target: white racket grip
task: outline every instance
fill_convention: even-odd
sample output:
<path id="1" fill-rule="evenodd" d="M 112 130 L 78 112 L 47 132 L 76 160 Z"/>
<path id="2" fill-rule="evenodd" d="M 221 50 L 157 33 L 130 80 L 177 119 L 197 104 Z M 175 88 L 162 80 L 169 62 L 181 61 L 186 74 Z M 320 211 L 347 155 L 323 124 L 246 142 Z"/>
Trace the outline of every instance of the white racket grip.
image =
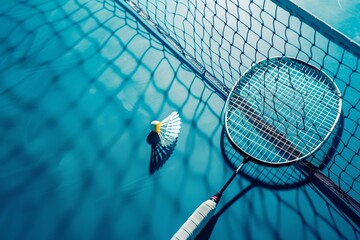
<path id="1" fill-rule="evenodd" d="M 210 199 L 202 203 L 193 213 L 187 220 L 174 235 L 171 239 L 172 240 L 183 240 L 194 239 L 211 218 L 213 216 L 216 209 L 217 203 Z"/>

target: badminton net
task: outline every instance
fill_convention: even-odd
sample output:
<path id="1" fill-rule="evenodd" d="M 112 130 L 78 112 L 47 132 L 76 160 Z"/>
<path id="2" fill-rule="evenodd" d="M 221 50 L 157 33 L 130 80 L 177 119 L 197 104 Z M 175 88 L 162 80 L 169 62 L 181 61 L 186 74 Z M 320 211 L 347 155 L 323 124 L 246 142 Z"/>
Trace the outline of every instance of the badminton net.
<path id="1" fill-rule="evenodd" d="M 312 163 L 319 163 L 315 171 L 321 169 L 321 173 L 334 181 L 344 194 L 341 198 L 346 202 L 348 196 L 358 202 L 360 201 L 360 171 L 359 162 L 360 130 L 359 126 L 360 104 L 358 97 L 360 93 L 360 46 L 290 1 L 267 1 L 263 0 L 239 1 L 231 0 L 207 1 L 203 0 L 195 1 L 180 0 L 176 1 L 152 0 L 116 1 L 130 10 L 148 25 L 149 29 L 173 50 L 174 54 L 180 58 L 209 84 L 213 87 L 217 94 L 225 97 L 229 90 L 240 77 L 246 71 L 254 64 L 264 59 L 282 56 L 291 56 L 313 65 L 329 75 L 337 83 L 343 98 L 343 130 L 338 145 L 334 147 L 332 158 L 327 164 L 322 163 L 326 153 L 321 151 L 309 160 Z"/>

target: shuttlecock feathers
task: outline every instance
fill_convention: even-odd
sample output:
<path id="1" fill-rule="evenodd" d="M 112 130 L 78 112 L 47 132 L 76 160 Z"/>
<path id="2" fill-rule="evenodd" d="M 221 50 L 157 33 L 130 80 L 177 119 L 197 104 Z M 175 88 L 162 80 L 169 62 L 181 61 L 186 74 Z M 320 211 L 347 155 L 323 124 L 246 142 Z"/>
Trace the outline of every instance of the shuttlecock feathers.
<path id="1" fill-rule="evenodd" d="M 151 130 L 159 134 L 161 144 L 165 147 L 171 145 L 177 138 L 179 134 L 181 126 L 181 120 L 178 113 L 177 112 L 173 112 L 167 117 L 163 120 L 162 121 L 158 121 L 156 120 L 151 122 L 151 127 L 150 125 Z"/>

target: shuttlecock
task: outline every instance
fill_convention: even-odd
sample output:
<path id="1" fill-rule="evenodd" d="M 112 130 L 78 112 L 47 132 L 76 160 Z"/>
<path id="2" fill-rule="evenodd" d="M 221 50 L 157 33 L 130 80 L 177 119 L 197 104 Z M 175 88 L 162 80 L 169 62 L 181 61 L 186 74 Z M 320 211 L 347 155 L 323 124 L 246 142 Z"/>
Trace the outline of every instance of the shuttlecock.
<path id="1" fill-rule="evenodd" d="M 150 126 L 151 130 L 155 132 L 159 135 L 161 144 L 165 147 L 171 145 L 177 138 L 180 131 L 181 126 L 181 121 L 178 113 L 177 112 L 173 112 L 167 117 L 164 120 L 160 121 L 154 120 L 156 121 L 152 121 Z"/>

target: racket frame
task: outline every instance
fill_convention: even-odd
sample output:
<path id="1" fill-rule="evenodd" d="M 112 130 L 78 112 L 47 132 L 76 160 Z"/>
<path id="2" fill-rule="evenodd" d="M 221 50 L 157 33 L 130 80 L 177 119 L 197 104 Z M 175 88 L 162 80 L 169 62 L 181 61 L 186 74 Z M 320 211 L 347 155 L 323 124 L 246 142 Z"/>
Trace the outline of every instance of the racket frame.
<path id="1" fill-rule="evenodd" d="M 300 160 L 307 158 L 312 155 L 320 149 L 330 136 L 337 124 L 340 118 L 342 110 L 342 96 L 340 91 L 338 87 L 335 83 L 333 79 L 329 77 L 329 75 L 312 65 L 301 60 L 291 57 L 279 56 L 281 57 L 277 57 L 267 58 L 262 60 L 256 63 L 253 63 L 252 67 L 247 70 L 234 85 L 231 89 L 228 95 L 224 108 L 224 121 L 225 129 L 227 137 L 233 148 L 239 152 L 243 156 L 246 161 L 250 160 L 258 164 L 273 167 L 280 167 L 290 165 Z M 339 101 L 337 115 L 331 127 L 326 135 L 322 141 L 311 151 L 307 154 L 295 159 L 289 161 L 283 162 L 271 162 L 258 159 L 249 154 L 238 146 L 232 137 L 229 131 L 228 127 L 228 123 L 227 119 L 229 111 L 228 110 L 232 95 L 239 84 L 244 81 L 246 75 L 253 71 L 254 66 L 261 64 L 265 64 L 270 61 L 275 61 L 273 60 L 284 61 L 292 61 L 305 66 L 314 71 L 319 72 L 324 75 L 326 79 L 326 83 L 336 92 Z"/>

